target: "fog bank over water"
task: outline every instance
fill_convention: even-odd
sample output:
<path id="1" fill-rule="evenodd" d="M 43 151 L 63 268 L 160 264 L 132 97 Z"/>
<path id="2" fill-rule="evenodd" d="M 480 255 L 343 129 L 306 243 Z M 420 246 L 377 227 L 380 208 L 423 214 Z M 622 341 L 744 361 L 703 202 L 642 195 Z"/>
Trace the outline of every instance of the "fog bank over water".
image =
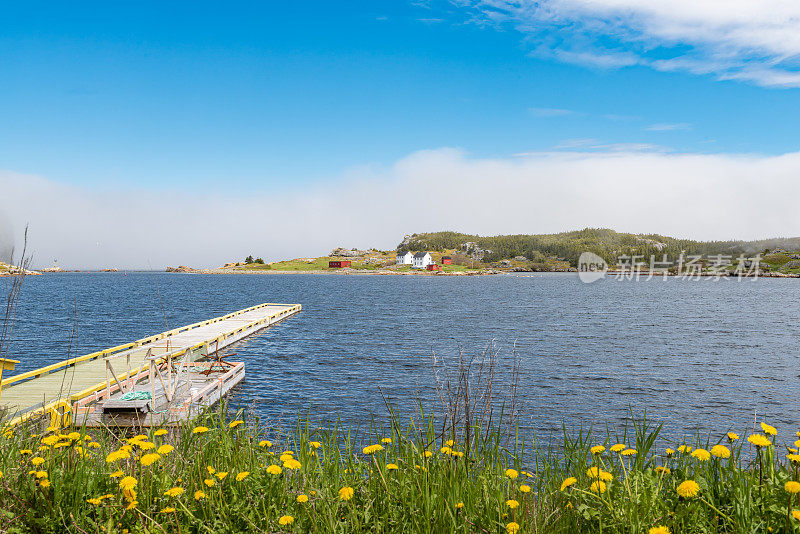
<path id="1" fill-rule="evenodd" d="M 588 227 L 608 227 L 620 231 L 661 234 L 702 240 L 751 239 L 800 235 L 795 199 L 800 198 L 800 152 L 774 156 L 695 154 L 631 151 L 534 153 L 500 158 L 476 158 L 454 148 L 415 152 L 388 167 L 360 166 L 345 171 L 333 182 L 276 192 L 243 190 L 228 178 L 230 193 L 95 189 L 62 184 L 44 177 L 0 170 L 0 253 L 6 253 L 13 234 L 19 251 L 24 224 L 30 224 L 29 244 L 36 266 L 49 266 L 55 259 L 63 268 L 163 268 L 170 265 L 213 267 L 254 254 L 268 260 L 323 255 L 336 246 L 393 249 L 405 234 L 446 229 L 484 235 L 557 232 Z"/>

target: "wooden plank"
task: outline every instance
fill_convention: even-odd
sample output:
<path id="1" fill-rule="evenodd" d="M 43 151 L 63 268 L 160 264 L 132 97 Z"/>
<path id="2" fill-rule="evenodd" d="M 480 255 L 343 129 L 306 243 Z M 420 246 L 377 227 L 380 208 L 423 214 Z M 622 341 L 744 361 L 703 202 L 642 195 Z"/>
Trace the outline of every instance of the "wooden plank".
<path id="1" fill-rule="evenodd" d="M 54 364 L 3 380 L 0 404 L 10 416 L 18 415 L 11 422 L 16 423 L 38 407 L 45 406 L 45 411 L 52 409 L 65 399 L 70 403 L 99 393 L 106 385 L 106 376 L 105 358 L 114 358 L 113 364 L 119 363 L 118 369 L 123 369 L 125 358 L 118 357 L 130 354 L 132 376 L 147 365 L 145 358 L 149 348 L 153 354 L 162 354 L 168 350 L 199 350 L 206 346 L 208 353 L 220 349 L 302 310 L 301 305 L 267 303 L 229 314 L 151 336 L 146 338 Z M 122 382 L 128 377 L 127 372 L 119 376 Z"/>

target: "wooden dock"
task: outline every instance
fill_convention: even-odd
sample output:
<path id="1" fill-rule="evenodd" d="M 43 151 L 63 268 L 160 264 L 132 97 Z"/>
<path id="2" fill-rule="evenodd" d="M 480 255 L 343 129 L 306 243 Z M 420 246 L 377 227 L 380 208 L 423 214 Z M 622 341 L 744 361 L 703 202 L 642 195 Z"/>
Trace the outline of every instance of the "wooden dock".
<path id="1" fill-rule="evenodd" d="M 212 319 L 175 329 L 132 342 L 54 364 L 2 380 L 0 403 L 4 420 L 12 425 L 44 416 L 47 424 L 61 426 L 72 423 L 138 425 L 167 424 L 188 418 L 200 408 L 214 404 L 244 377 L 244 363 L 226 361 L 223 357 L 213 358 L 225 347 L 300 311 L 302 305 L 266 303 Z"/>

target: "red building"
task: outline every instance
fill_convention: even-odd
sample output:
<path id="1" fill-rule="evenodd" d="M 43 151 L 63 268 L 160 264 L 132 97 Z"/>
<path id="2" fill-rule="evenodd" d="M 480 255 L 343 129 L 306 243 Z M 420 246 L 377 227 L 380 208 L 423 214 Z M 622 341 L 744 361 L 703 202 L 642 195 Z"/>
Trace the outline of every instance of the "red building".
<path id="1" fill-rule="evenodd" d="M 426 266 L 426 269 L 429 271 L 439 271 L 440 269 L 439 265 L 435 264 L 430 264 Z"/>
<path id="2" fill-rule="evenodd" d="M 443 256 L 441 262 L 444 265 L 452 265 L 452 258 L 448 256 Z"/>
<path id="3" fill-rule="evenodd" d="M 350 267 L 351 265 L 351 260 L 332 260 L 330 261 L 329 262 L 329 268 L 339 268 Z"/>

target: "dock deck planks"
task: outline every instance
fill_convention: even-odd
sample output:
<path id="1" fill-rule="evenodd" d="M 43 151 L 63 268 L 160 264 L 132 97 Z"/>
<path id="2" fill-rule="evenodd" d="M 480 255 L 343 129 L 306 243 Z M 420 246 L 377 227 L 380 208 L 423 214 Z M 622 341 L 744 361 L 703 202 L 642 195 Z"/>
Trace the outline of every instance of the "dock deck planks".
<path id="1" fill-rule="evenodd" d="M 4 379 L 0 396 L 0 407 L 5 409 L 6 417 L 22 417 L 43 407 L 48 411 L 54 404 L 65 401 L 71 403 L 96 393 L 106 386 L 106 367 L 104 357 L 115 356 L 114 365 L 118 378 L 127 373 L 127 359 L 130 355 L 130 369 L 134 371 L 143 366 L 149 349 L 153 355 L 176 350 L 195 350 L 202 347 L 210 354 L 300 311 L 302 306 L 295 304 L 277 304 L 267 303 L 220 317 L 139 340 L 130 344 L 117 347 Z"/>

